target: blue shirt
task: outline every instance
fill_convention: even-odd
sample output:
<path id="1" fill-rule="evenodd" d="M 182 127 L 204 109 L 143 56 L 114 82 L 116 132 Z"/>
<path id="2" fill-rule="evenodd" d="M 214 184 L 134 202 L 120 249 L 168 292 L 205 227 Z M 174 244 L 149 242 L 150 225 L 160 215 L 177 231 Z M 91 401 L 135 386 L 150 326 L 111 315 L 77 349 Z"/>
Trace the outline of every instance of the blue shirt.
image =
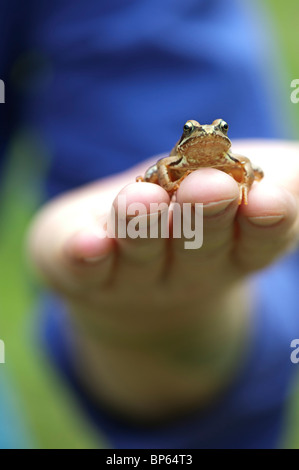
<path id="1" fill-rule="evenodd" d="M 23 412 L 20 408 L 20 403 L 18 399 L 17 394 L 11 384 L 3 370 L 1 370 L 1 363 L 0 365 L 0 371 L 1 375 L 0 388 L 0 449 L 14 449 L 27 448 L 33 445 L 34 439 L 29 436 L 29 434 L 26 430 L 26 420 Z"/>
<path id="2" fill-rule="evenodd" d="M 2 152 L 16 130 L 23 129 L 39 144 L 39 158 L 44 158 L 48 166 L 45 193 L 46 198 L 113 173 L 121 171 L 141 160 L 170 149 L 180 134 L 184 122 L 191 118 L 203 123 L 208 123 L 221 116 L 231 125 L 230 137 L 285 137 L 279 108 L 273 109 L 272 85 L 262 66 L 270 51 L 263 49 L 264 33 L 258 28 L 248 4 L 234 0 L 163 0 L 124 0 L 72 2 L 68 0 L 38 1 L 2 0 L 0 7 L 0 76 L 6 83 L 6 105 L 1 106 Z M 52 298 L 45 302 L 44 332 L 52 356 L 92 421 L 105 430 L 112 445 L 119 448 L 274 447 L 279 443 L 285 401 L 290 388 L 291 372 L 294 368 L 289 359 L 289 341 L 297 326 L 294 310 L 298 303 L 294 274 L 298 273 L 298 259 L 291 257 L 278 266 L 255 277 L 260 294 L 253 316 L 251 349 L 242 371 L 225 395 L 212 408 L 176 423 L 150 431 L 124 423 L 94 405 L 76 381 L 69 358 L 67 343 L 67 317 L 60 304 Z"/>

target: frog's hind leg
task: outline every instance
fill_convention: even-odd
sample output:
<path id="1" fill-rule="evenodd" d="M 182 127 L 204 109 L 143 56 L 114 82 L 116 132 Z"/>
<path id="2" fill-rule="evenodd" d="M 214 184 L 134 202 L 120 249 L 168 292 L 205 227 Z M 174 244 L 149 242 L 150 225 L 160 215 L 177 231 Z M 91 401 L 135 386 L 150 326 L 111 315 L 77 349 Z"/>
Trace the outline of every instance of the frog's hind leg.
<path id="1" fill-rule="evenodd" d="M 147 170 L 145 173 L 144 177 L 140 176 L 136 177 L 136 182 L 149 182 L 157 184 L 159 184 L 157 170 L 157 166 L 156 164 L 147 169 Z"/>
<path id="2" fill-rule="evenodd" d="M 259 181 L 264 177 L 264 173 L 262 169 L 258 167 L 253 167 L 254 174 L 255 180 Z"/>

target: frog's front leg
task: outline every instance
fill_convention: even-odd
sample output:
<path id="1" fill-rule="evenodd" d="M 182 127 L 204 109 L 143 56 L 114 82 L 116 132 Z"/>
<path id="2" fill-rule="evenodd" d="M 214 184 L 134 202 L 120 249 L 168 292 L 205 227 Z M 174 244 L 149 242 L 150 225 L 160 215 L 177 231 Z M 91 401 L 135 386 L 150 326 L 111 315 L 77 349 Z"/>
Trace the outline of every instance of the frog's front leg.
<path id="1" fill-rule="evenodd" d="M 239 197 L 239 205 L 243 201 L 246 206 L 248 203 L 248 193 L 255 179 L 261 179 L 263 176 L 263 172 L 258 168 L 254 169 L 250 161 L 247 157 L 240 155 L 235 154 L 231 154 L 230 158 L 238 164 L 236 166 L 230 173 L 239 184 L 239 188 L 240 192 Z M 242 171 L 240 175 L 240 173 L 240 167 Z"/>
<path id="2" fill-rule="evenodd" d="M 173 194 L 179 187 L 181 183 L 193 170 L 178 166 L 183 158 L 176 155 L 161 159 L 157 163 L 157 172 L 159 183 L 169 194 Z"/>

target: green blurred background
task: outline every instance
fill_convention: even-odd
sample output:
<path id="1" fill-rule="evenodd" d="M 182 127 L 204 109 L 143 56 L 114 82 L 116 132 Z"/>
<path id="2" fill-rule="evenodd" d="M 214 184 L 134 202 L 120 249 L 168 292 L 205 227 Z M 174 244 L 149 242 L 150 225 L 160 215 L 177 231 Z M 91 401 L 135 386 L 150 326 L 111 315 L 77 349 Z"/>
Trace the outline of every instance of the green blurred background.
<path id="1" fill-rule="evenodd" d="M 22 412 L 26 423 L 36 439 L 33 446 L 44 448 L 87 448 L 96 446 L 94 431 L 84 417 L 73 412 L 73 398 L 59 380 L 38 348 L 36 337 L 32 329 L 37 291 L 24 256 L 24 236 L 30 219 L 38 206 L 41 190 L 37 182 L 39 176 L 46 170 L 46 166 L 38 163 L 34 156 L 43 152 L 43 149 L 33 145 L 28 137 L 20 136 L 9 150 L 9 160 L 6 172 L 6 177 L 0 191 L 0 204 L 1 210 L 0 231 L 0 339 L 4 339 L 6 350 L 6 357 L 5 371 L 6 378 L 9 380 L 15 395 L 12 399 Z M 299 78 L 298 48 L 299 40 L 297 29 L 299 14 L 299 0 L 262 0 L 277 40 L 277 52 L 280 56 L 286 105 L 294 123 L 294 130 L 299 124 L 299 105 L 290 104 L 290 83 L 292 79 Z M 299 448 L 299 400 L 295 396 L 290 404 L 288 432 L 286 438 L 286 447 Z M 299 138 L 299 133 L 293 137 Z"/>

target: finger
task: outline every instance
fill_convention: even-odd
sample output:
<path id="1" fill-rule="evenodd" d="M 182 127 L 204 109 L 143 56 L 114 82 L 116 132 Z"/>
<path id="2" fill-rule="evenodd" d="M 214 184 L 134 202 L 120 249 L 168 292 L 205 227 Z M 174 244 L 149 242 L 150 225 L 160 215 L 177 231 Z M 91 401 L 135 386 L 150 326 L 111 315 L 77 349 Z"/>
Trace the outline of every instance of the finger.
<path id="1" fill-rule="evenodd" d="M 205 295 L 209 295 L 218 286 L 225 288 L 225 283 L 229 281 L 226 269 L 234 238 L 234 221 L 238 206 L 239 191 L 238 184 L 227 174 L 218 170 L 206 168 L 196 171 L 189 175 L 182 183 L 177 193 L 177 202 L 181 205 L 185 203 L 203 203 L 203 221 L 194 224 L 194 241 L 202 227 L 203 241 L 201 248 L 186 248 L 186 238 L 173 239 L 173 253 L 174 261 L 172 269 L 173 277 L 181 278 L 181 287 L 182 295 L 193 298 L 195 293 L 201 292 Z M 182 218 L 186 217 L 182 208 Z"/>
<path id="2" fill-rule="evenodd" d="M 114 255 L 114 251 L 113 240 L 107 237 L 104 229 L 103 222 L 99 223 L 97 219 L 91 217 L 87 224 L 85 219 L 75 225 L 71 216 L 71 220 L 65 219 L 63 226 L 56 227 L 57 232 L 52 234 L 53 241 L 45 257 L 46 259 L 48 278 L 53 279 L 60 288 L 79 293 L 90 287 L 99 287 L 106 282 L 109 277 L 113 265 Z"/>
<path id="3" fill-rule="evenodd" d="M 298 206 L 297 199 L 289 191 L 282 187 L 268 183 L 264 181 L 253 186 L 249 196 L 249 202 L 248 206 L 242 206 L 238 216 L 238 234 L 234 254 L 234 260 L 239 269 L 249 271 L 262 268 L 270 263 L 294 243 L 298 224 Z"/>
<path id="4" fill-rule="evenodd" d="M 182 207 L 182 216 L 183 220 L 188 213 L 184 210 L 189 208 L 186 203 L 192 204 L 199 203 L 203 204 L 203 219 L 201 223 L 203 231 L 203 245 L 198 249 L 193 249 L 192 244 L 187 245 L 184 231 L 182 238 L 174 240 L 174 248 L 176 251 L 176 257 L 183 261 L 190 256 L 196 264 L 199 260 L 209 259 L 210 262 L 212 256 L 222 255 L 231 245 L 234 218 L 238 208 L 239 189 L 237 184 L 230 176 L 223 172 L 214 169 L 206 168 L 194 172 L 187 177 L 182 183 L 177 193 L 177 201 Z M 199 221 L 197 227 L 193 219 L 194 235 L 196 237 L 196 230 L 201 228 Z"/>
<path id="5" fill-rule="evenodd" d="M 74 270 L 85 270 L 86 274 L 85 278 L 92 277 L 96 269 L 99 278 L 103 270 L 103 278 L 108 264 L 110 264 L 114 256 L 114 240 L 108 237 L 105 228 L 105 222 L 94 221 L 94 224 L 83 228 L 70 236 L 66 241 L 64 247 L 64 251 L 68 262 L 71 263 Z"/>
<path id="6" fill-rule="evenodd" d="M 108 270 L 107 266 L 113 258 L 113 241 L 106 238 L 103 227 L 103 219 L 98 217 L 88 199 L 77 201 L 77 197 L 70 196 L 68 201 L 58 199 L 49 204 L 36 218 L 28 235 L 28 247 L 39 273 L 49 285 L 59 292 L 76 292 L 85 288 L 90 281 L 98 283 L 101 278 L 101 272 L 104 279 Z M 103 261 L 102 271 L 98 271 L 96 277 L 93 269 L 96 265 L 95 261 L 101 257 Z"/>
<path id="7" fill-rule="evenodd" d="M 113 212 L 112 217 L 115 221 L 116 235 L 116 240 L 118 245 L 119 261 L 119 268 L 121 272 L 126 273 L 125 279 L 129 280 L 128 276 L 132 275 L 136 278 L 137 271 L 144 274 L 147 280 L 154 280 L 161 271 L 165 260 L 165 250 L 166 240 L 161 237 L 161 221 L 168 226 L 168 213 L 170 198 L 164 189 L 157 185 L 149 183 L 143 183 L 139 182 L 128 185 L 119 193 L 113 204 Z M 144 283 L 145 279 L 138 278 Z"/>

